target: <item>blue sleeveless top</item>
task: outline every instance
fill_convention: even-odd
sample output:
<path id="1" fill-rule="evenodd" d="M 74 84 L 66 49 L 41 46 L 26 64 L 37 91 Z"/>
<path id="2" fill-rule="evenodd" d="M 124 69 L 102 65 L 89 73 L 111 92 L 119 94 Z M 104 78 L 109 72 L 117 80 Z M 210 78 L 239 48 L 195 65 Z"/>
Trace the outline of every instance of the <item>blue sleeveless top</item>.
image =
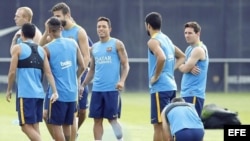
<path id="1" fill-rule="evenodd" d="M 72 102 L 77 100 L 78 91 L 77 72 L 77 44 L 73 39 L 65 38 L 61 37 L 54 40 L 48 44 L 47 45 L 48 50 L 50 55 L 50 60 L 49 60 L 52 73 L 54 77 L 59 97 L 58 101 L 67 102 Z M 51 97 L 52 91 L 53 90 L 49 89 L 49 98 Z"/>
<path id="2" fill-rule="evenodd" d="M 110 38 L 109 41 L 105 42 L 100 42 L 100 41 L 93 44 L 92 49 L 92 54 L 94 58 L 95 62 L 95 72 L 93 82 L 93 86 L 92 90 L 95 91 L 117 91 L 116 87 L 115 89 L 117 83 L 120 79 L 120 60 L 117 52 L 116 45 L 117 39 L 113 38 Z"/>
<path id="3" fill-rule="evenodd" d="M 150 51 L 150 48 L 148 51 L 148 67 L 149 87 L 151 95 L 153 93 L 155 93 L 161 91 L 168 91 L 177 90 L 177 88 L 174 76 L 175 57 L 175 47 L 174 45 L 167 35 L 166 35 L 161 32 L 160 32 L 153 35 L 152 38 L 158 40 L 160 43 L 160 45 L 166 57 L 166 61 L 161 74 L 157 82 L 152 85 L 150 84 L 150 80 L 155 73 L 157 60 L 156 56 Z"/>
<path id="4" fill-rule="evenodd" d="M 78 34 L 79 31 L 81 27 L 79 25 L 75 24 L 74 25 L 74 26 L 69 29 L 65 30 L 67 29 L 62 30 L 62 36 L 68 38 L 72 38 L 73 39 L 78 43 L 79 43 Z M 89 36 L 88 38 L 88 43 L 90 47 L 94 44 L 93 43 L 91 39 L 90 38 Z"/>
<path id="5" fill-rule="evenodd" d="M 191 72 L 185 73 L 183 75 L 181 83 L 181 91 L 180 93 L 182 97 L 195 96 L 205 99 L 206 84 L 207 80 L 207 75 L 209 63 L 209 58 L 208 54 L 207 47 L 201 42 L 199 46 L 196 47 L 200 47 L 204 49 L 206 55 L 206 59 L 204 60 L 199 60 L 196 65 L 197 66 L 200 68 L 200 73 L 197 75 L 193 75 Z M 190 57 L 191 53 L 194 48 L 195 47 L 190 46 L 186 49 L 185 53 L 186 57 L 186 62 L 189 57 Z"/>
<path id="6" fill-rule="evenodd" d="M 168 119 L 170 126 L 171 134 L 174 136 L 176 132 L 180 131 L 181 130 L 186 128 L 197 129 L 204 129 L 203 123 L 202 122 L 200 118 L 197 113 L 193 104 L 188 103 L 189 106 L 177 106 L 173 108 L 167 113 L 165 113 L 166 120 L 167 119 Z M 166 106 L 166 108 L 170 106 L 171 106 L 172 103 Z"/>
<path id="7" fill-rule="evenodd" d="M 78 33 L 80 29 L 80 25 L 79 27 L 76 23 L 74 26 L 69 29 L 63 29 L 62 32 L 62 37 L 74 39 L 77 43 L 79 42 L 78 37 Z"/>
<path id="8" fill-rule="evenodd" d="M 44 94 L 45 95 L 42 83 L 42 80 L 43 74 L 41 70 L 42 69 L 34 68 L 26 66 L 26 68 L 17 68 L 16 80 L 18 92 L 18 97 L 27 98 L 44 98 Z M 21 49 L 21 52 L 18 59 L 20 61 L 30 57 L 32 51 L 30 46 L 22 42 L 20 42 L 19 45 Z M 38 55 L 42 58 L 40 59 L 44 60 L 44 52 L 42 47 L 38 45 L 37 49 Z M 28 40 L 27 42 L 34 43 L 32 40 Z"/>

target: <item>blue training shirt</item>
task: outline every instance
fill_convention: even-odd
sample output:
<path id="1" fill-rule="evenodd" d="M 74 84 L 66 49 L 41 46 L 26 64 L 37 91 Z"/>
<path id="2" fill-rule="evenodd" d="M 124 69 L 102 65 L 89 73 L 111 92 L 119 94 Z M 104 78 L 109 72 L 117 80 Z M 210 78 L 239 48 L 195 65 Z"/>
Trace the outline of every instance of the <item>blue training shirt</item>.
<path id="1" fill-rule="evenodd" d="M 209 63 L 209 58 L 207 48 L 201 41 L 198 47 L 202 47 L 205 50 L 206 58 L 205 60 L 199 60 L 196 65 L 197 66 L 198 66 L 200 70 L 200 73 L 197 75 L 193 75 L 191 72 L 185 73 L 183 75 L 181 83 L 181 91 L 180 93 L 182 97 L 194 96 L 199 97 L 204 99 L 205 97 L 206 85 L 207 79 L 207 75 Z M 186 50 L 185 52 L 186 58 L 186 62 L 189 57 L 190 57 L 191 53 L 194 48 L 193 46 L 189 46 Z"/>
<path id="2" fill-rule="evenodd" d="M 78 47 L 76 42 L 72 39 L 60 37 L 60 38 L 55 39 L 47 45 L 48 50 L 50 55 L 50 60 L 49 60 L 52 73 L 54 77 L 59 97 L 58 101 L 67 102 L 73 102 L 77 100 L 78 89 L 77 74 L 77 47 Z M 53 90 L 49 89 L 49 94 L 50 92 L 49 98 L 51 97 L 52 91 Z"/>
<path id="3" fill-rule="evenodd" d="M 78 35 L 79 31 L 82 27 L 76 24 L 74 24 L 74 26 L 69 29 L 66 29 L 62 30 L 62 36 L 67 38 L 71 38 L 74 39 L 78 44 L 79 42 Z M 93 43 L 91 39 L 90 38 L 89 36 L 88 38 L 88 43 L 90 47 L 94 44 Z"/>
<path id="4" fill-rule="evenodd" d="M 161 32 L 157 32 L 159 33 L 154 34 L 151 38 L 158 40 L 160 43 L 160 45 L 166 57 L 166 61 L 161 74 L 157 82 L 152 85 L 150 84 L 150 80 L 155 73 L 157 60 L 156 56 L 149 50 L 148 51 L 148 69 L 149 75 L 148 73 L 149 81 L 150 94 L 155 93 L 161 91 L 168 91 L 177 90 L 177 88 L 174 76 L 175 57 L 175 47 L 174 45 L 167 35 L 166 35 Z"/>
<path id="5" fill-rule="evenodd" d="M 79 25 L 75 24 L 74 23 L 74 27 L 73 25 L 70 29 L 66 29 L 62 30 L 62 36 L 66 38 L 69 38 L 74 39 L 78 44 L 79 40 L 78 37 L 78 33 L 81 27 Z"/>
<path id="6" fill-rule="evenodd" d="M 116 87 L 115 89 L 117 83 L 120 79 L 120 69 L 121 65 L 120 64 L 120 60 L 117 52 L 116 45 L 117 39 L 113 38 L 111 38 L 106 42 L 101 42 L 99 41 L 93 44 L 92 50 L 92 54 L 94 58 L 95 62 L 95 72 L 93 82 L 93 86 L 92 90 L 95 91 L 117 91 Z"/>
<path id="7" fill-rule="evenodd" d="M 43 75 L 41 69 L 35 68 L 17 68 L 16 80 L 18 92 L 18 97 L 27 98 L 44 98 L 44 94 L 45 95 L 42 83 L 42 79 Z M 21 49 L 21 52 L 18 59 L 21 60 L 28 58 L 31 54 L 32 52 L 30 47 L 26 44 L 22 42 L 20 42 L 19 45 Z M 38 46 L 37 50 L 39 54 L 39 55 L 44 61 L 44 52 L 42 47 L 40 46 Z M 34 43 L 32 40 L 28 40 L 27 42 Z"/>
<path id="8" fill-rule="evenodd" d="M 204 129 L 203 123 L 202 122 L 195 109 L 194 105 L 189 103 L 190 106 L 177 106 L 173 108 L 167 113 L 165 113 L 165 116 L 168 120 L 170 124 L 170 130 L 172 135 L 174 136 L 176 132 L 180 131 L 181 130 L 186 128 L 191 129 Z M 165 107 L 171 106 L 171 104 L 169 104 Z"/>

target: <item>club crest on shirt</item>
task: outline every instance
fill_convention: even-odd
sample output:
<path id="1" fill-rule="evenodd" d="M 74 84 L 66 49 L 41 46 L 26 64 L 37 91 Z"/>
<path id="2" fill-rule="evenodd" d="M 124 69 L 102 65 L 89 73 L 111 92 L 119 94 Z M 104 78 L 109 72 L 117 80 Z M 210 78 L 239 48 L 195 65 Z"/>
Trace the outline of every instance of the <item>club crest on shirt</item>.
<path id="1" fill-rule="evenodd" d="M 106 50 L 106 52 L 111 52 L 112 51 L 112 47 L 107 47 Z"/>

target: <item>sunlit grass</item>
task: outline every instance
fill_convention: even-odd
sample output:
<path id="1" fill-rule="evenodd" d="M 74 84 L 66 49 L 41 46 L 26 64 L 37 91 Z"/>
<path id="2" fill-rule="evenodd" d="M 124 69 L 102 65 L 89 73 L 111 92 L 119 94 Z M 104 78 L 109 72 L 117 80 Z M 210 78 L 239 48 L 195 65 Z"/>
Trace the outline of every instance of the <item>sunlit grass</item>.
<path id="1" fill-rule="evenodd" d="M 120 121 L 123 126 L 124 134 L 124 141 L 152 141 L 153 129 L 150 123 L 150 116 L 149 103 L 150 101 L 148 92 L 142 92 L 140 93 L 122 93 L 122 113 Z M 1 130 L 0 131 L 0 141 L 10 141 L 14 140 L 23 141 L 27 141 L 28 139 L 22 132 L 19 126 L 14 123 L 17 118 L 17 114 L 15 110 L 15 95 L 12 100 L 9 104 L 5 99 L 5 95 L 0 93 L 0 106 L 1 110 L 0 119 Z M 249 111 L 250 104 L 249 100 L 250 98 L 250 94 L 238 93 L 231 94 L 217 93 L 208 93 L 206 99 L 205 104 L 213 103 L 219 105 L 217 106 L 225 107 L 233 111 L 238 111 L 240 120 L 244 124 L 250 124 L 250 109 Z M 78 132 L 78 141 L 93 141 L 93 135 L 92 131 L 93 123 L 93 119 L 87 118 L 85 122 Z M 204 141 L 223 141 L 223 130 L 217 130 L 206 130 L 205 135 Z M 104 123 L 104 128 L 105 128 L 103 140 L 106 141 L 116 141 L 112 130 L 110 126 L 106 120 Z M 43 141 L 50 141 L 51 139 L 47 130 L 44 123 L 40 123 L 40 128 Z"/>

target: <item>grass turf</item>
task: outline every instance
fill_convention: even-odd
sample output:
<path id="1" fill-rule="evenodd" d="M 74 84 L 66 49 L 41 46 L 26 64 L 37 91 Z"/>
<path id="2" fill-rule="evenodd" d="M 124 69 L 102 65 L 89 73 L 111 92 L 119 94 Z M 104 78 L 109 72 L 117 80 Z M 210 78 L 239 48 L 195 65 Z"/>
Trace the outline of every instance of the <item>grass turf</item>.
<path id="1" fill-rule="evenodd" d="M 122 113 L 120 121 L 122 124 L 124 132 L 124 141 L 151 141 L 153 134 L 153 128 L 150 122 L 150 103 L 149 94 L 146 92 L 135 93 L 124 92 L 122 95 Z M 237 111 L 242 124 L 250 124 L 250 111 L 248 107 L 250 107 L 250 94 L 244 93 L 208 93 L 205 101 L 205 105 L 212 103 L 216 104 L 219 106 L 227 108 L 232 111 Z M 21 130 L 19 126 L 15 122 L 17 115 L 15 111 L 15 95 L 13 95 L 10 104 L 5 99 L 5 94 L 1 92 L 0 97 L 0 105 L 1 109 L 0 122 L 1 127 L 0 134 L 0 140 L 5 141 L 12 140 L 27 141 L 28 139 Z M 89 141 L 94 140 L 92 131 L 93 123 L 92 119 L 87 118 L 85 122 L 80 129 L 78 133 L 78 140 L 84 140 Z M 223 141 L 223 130 L 219 129 L 213 130 L 210 129 L 205 131 L 204 141 Z M 111 127 L 105 119 L 104 124 L 104 134 L 103 141 L 116 141 Z M 50 141 L 51 139 L 43 121 L 40 125 L 40 129 L 43 141 Z"/>

